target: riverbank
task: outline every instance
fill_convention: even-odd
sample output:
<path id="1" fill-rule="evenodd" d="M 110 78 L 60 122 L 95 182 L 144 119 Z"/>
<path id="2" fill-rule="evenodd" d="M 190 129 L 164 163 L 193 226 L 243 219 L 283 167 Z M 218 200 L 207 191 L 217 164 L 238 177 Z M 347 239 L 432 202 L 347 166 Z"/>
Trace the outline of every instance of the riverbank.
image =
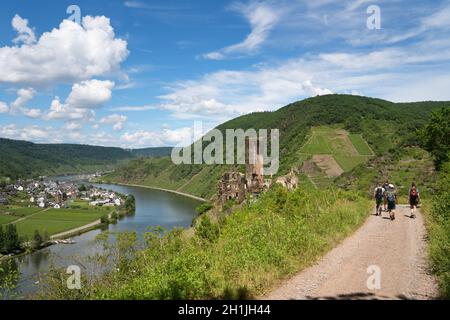
<path id="1" fill-rule="evenodd" d="M 76 236 L 95 229 L 103 225 L 101 221 L 101 219 L 99 219 L 95 221 L 80 227 L 65 231 L 51 236 L 50 239 L 53 240 L 67 239 L 69 237 Z"/>
<path id="2" fill-rule="evenodd" d="M 155 190 L 172 193 L 176 194 L 193 199 L 203 202 L 206 202 L 209 201 L 203 198 L 186 193 L 174 190 L 161 188 L 149 186 L 133 184 L 119 183 L 110 182 L 113 184 L 132 187 L 137 187 L 150 189 Z"/>

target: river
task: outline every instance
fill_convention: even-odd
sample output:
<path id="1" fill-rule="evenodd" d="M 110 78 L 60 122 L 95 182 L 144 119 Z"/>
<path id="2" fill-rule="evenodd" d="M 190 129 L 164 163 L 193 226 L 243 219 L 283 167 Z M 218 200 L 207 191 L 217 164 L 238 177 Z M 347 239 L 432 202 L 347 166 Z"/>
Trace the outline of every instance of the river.
<path id="1" fill-rule="evenodd" d="M 140 235 L 147 231 L 149 227 L 158 226 L 168 229 L 175 227 L 189 227 L 195 214 L 195 208 L 201 203 L 197 200 L 171 193 L 145 188 L 117 185 L 95 184 L 96 186 L 121 193 L 134 195 L 136 200 L 136 214 L 121 219 L 117 224 L 110 224 L 107 228 L 110 232 L 135 231 Z M 66 268 L 71 265 L 77 265 L 81 259 L 94 254 L 100 249 L 92 243 L 96 236 L 105 230 L 97 229 L 72 238 L 77 243 L 70 245 L 57 244 L 15 259 L 13 268 L 19 270 L 20 276 L 14 298 L 25 298 L 39 291 L 39 274 L 44 274 L 52 264 L 58 267 Z"/>

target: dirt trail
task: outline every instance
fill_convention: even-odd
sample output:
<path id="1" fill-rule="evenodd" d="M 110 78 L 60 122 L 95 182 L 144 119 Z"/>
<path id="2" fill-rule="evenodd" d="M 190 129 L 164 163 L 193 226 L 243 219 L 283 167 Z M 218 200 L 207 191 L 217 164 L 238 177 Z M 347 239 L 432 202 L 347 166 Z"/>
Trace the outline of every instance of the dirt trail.
<path id="1" fill-rule="evenodd" d="M 396 214 L 396 220 L 390 221 L 387 213 L 383 212 L 383 217 L 371 215 L 359 230 L 330 252 L 314 265 L 283 283 L 264 299 L 431 299 L 437 295 L 437 286 L 434 277 L 429 273 L 426 254 L 426 232 L 422 215 L 418 211 L 416 220 L 409 218 L 409 208 L 405 206 L 398 206 Z M 381 273 L 380 289 L 368 289 L 367 280 L 372 275 L 367 272 L 368 266 L 378 266 Z"/>

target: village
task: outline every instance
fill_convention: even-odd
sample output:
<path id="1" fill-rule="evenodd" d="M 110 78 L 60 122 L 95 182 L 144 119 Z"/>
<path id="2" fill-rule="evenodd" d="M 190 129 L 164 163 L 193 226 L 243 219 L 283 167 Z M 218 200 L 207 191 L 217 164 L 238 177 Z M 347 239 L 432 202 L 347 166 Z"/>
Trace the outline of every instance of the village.
<path id="1" fill-rule="evenodd" d="M 51 208 L 56 209 L 69 208 L 69 203 L 76 200 L 87 201 L 90 206 L 103 206 L 108 207 L 121 206 L 124 202 L 122 198 L 114 192 L 101 189 L 94 186 L 88 186 L 70 181 L 47 180 L 40 178 L 41 179 L 19 180 L 12 184 L 6 184 L 0 185 L 0 205 L 7 205 L 14 201 L 22 203 L 28 203 L 28 207 Z"/>

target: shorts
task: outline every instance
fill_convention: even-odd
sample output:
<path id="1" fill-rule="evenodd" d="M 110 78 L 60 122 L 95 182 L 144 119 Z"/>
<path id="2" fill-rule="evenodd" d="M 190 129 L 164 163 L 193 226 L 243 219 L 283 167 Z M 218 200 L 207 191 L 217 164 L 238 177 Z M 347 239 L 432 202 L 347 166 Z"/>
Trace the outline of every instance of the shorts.
<path id="1" fill-rule="evenodd" d="M 384 199 L 382 198 L 378 199 L 376 199 L 376 203 L 377 207 L 381 205 L 382 204 L 383 204 Z"/>
<path id="2" fill-rule="evenodd" d="M 412 198 L 412 196 L 409 200 L 410 206 L 417 206 L 419 202 L 418 199 L 418 197 Z"/>
<path id="3" fill-rule="evenodd" d="M 388 210 L 394 210 L 396 209 L 396 205 L 395 201 L 390 201 L 388 199 L 387 203 L 388 205 Z"/>

